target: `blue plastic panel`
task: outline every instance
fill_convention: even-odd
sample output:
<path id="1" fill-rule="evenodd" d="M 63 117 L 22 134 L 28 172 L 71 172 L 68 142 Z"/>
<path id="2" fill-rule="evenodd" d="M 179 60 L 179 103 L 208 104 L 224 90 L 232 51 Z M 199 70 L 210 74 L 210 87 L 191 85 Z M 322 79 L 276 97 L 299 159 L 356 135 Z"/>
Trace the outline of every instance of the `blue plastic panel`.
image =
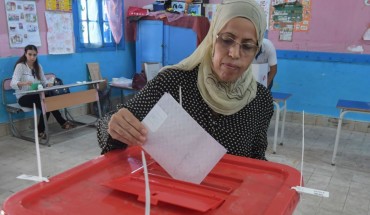
<path id="1" fill-rule="evenodd" d="M 136 72 L 140 72 L 141 70 L 142 63 L 147 62 L 163 62 L 163 22 L 154 20 L 143 20 L 138 22 L 136 45 Z"/>
<path id="2" fill-rule="evenodd" d="M 175 64 L 179 62 L 190 55 L 196 48 L 197 40 L 197 36 L 195 32 L 191 29 L 186 28 L 176 27 L 165 25 L 164 28 L 164 48 L 165 52 L 164 53 L 164 60 L 163 65 L 171 65 Z"/>

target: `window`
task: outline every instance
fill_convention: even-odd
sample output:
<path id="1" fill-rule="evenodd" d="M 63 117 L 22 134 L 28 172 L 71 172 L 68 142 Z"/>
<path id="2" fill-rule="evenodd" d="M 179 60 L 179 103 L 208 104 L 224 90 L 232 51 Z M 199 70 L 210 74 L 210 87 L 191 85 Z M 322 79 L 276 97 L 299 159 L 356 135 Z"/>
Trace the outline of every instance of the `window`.
<path id="1" fill-rule="evenodd" d="M 122 37 L 118 45 L 115 43 L 111 29 L 108 19 L 108 15 L 107 0 L 73 0 L 74 33 L 75 34 L 76 50 L 77 52 L 92 51 L 113 50 L 120 49 L 124 49 L 124 25 L 123 20 L 121 24 L 122 30 Z M 123 19 L 123 0 L 122 1 L 122 21 Z"/>

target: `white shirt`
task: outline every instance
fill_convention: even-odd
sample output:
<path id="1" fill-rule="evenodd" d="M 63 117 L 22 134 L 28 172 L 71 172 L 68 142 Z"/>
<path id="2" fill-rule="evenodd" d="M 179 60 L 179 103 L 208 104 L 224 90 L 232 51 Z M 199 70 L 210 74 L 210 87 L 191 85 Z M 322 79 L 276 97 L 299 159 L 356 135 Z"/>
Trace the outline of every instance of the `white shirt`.
<path id="1" fill-rule="evenodd" d="M 15 91 L 16 93 L 19 92 L 31 90 L 31 86 L 23 86 L 19 88 L 18 86 L 18 82 L 25 82 L 30 81 L 34 83 L 39 82 L 45 87 L 47 82 L 46 78 L 45 78 L 43 70 L 40 64 L 39 63 L 40 71 L 40 76 L 41 80 L 38 80 L 36 76 L 35 78 L 32 74 L 32 70 L 28 67 L 28 65 L 24 63 L 18 63 L 16 66 L 12 77 L 11 86 Z M 24 96 L 21 94 L 15 94 L 18 100 L 21 96 Z"/>
<path id="2" fill-rule="evenodd" d="M 270 40 L 264 38 L 263 40 L 262 47 L 262 51 L 257 58 L 258 59 L 254 59 L 253 62 L 255 64 L 261 64 L 268 63 L 269 66 L 273 66 L 277 64 L 277 59 L 276 50 L 274 46 Z"/>

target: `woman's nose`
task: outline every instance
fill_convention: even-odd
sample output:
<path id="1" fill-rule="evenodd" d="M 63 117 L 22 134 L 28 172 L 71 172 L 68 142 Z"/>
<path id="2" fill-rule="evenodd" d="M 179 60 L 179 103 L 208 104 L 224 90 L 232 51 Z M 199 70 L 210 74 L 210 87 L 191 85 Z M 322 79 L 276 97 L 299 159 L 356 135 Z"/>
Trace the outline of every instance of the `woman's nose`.
<path id="1" fill-rule="evenodd" d="M 233 58 L 240 58 L 240 45 L 238 43 L 234 43 L 229 49 L 229 56 Z"/>

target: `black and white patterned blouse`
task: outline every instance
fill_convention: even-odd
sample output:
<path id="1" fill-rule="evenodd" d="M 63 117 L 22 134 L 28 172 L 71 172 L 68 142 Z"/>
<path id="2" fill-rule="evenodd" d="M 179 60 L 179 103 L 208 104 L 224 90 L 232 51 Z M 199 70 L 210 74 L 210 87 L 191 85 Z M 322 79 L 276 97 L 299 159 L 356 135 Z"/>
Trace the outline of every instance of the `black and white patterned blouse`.
<path id="1" fill-rule="evenodd" d="M 152 80 L 132 99 L 126 104 L 117 106 L 117 110 L 122 107 L 126 107 L 129 110 L 141 121 L 159 100 L 165 92 L 170 93 L 179 103 L 179 86 L 181 86 L 182 96 L 182 106 L 211 136 L 227 149 L 227 153 L 235 155 L 249 157 L 259 159 L 265 159 L 265 153 L 267 146 L 267 131 L 273 112 L 273 101 L 270 92 L 262 85 L 257 82 L 257 94 L 255 99 L 238 112 L 228 116 L 214 113 L 203 100 L 197 87 L 197 79 L 198 67 L 190 71 L 186 71 L 171 69 L 160 73 Z M 107 131 L 108 127 L 108 122 L 115 111 L 108 114 L 99 121 L 97 134 L 99 144 L 102 149 L 102 154 L 112 150 L 126 147 L 126 145 L 118 141 L 111 138 Z"/>

